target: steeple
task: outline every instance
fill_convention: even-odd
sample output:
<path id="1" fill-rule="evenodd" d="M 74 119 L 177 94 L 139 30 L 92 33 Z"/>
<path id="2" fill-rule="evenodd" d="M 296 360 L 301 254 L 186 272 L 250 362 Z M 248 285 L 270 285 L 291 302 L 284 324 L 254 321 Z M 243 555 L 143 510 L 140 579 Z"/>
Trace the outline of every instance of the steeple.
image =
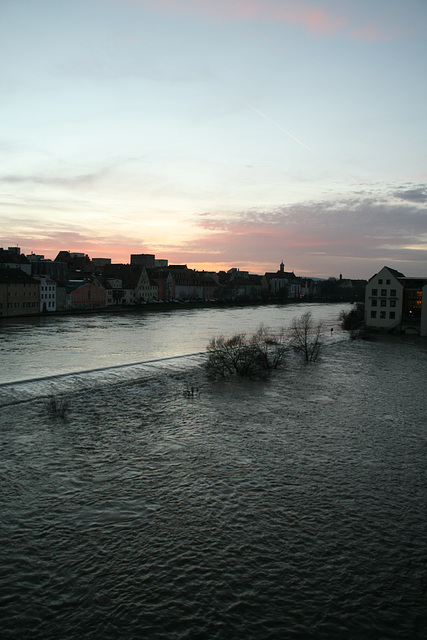
<path id="1" fill-rule="evenodd" d="M 283 274 L 284 270 L 284 265 L 285 267 L 283 260 L 282 261 L 280 265 L 280 272 L 282 272 Z"/>

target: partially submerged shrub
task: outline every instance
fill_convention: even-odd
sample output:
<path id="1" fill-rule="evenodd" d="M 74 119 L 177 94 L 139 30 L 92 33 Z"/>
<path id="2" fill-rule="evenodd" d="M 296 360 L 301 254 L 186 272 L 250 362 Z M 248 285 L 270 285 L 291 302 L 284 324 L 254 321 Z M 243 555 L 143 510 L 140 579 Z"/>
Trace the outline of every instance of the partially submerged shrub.
<path id="1" fill-rule="evenodd" d="M 56 396 L 51 396 L 48 401 L 48 405 L 49 411 L 53 417 L 58 417 L 64 419 L 68 410 L 69 406 L 68 401 L 63 398 Z"/>
<path id="2" fill-rule="evenodd" d="M 306 362 L 315 362 L 319 355 L 322 345 L 322 343 L 320 339 L 322 327 L 321 323 L 315 325 L 312 316 L 311 312 L 306 312 L 299 318 L 294 319 L 291 326 L 291 344 L 296 351 L 302 353 Z"/>
<path id="3" fill-rule="evenodd" d="M 183 393 L 184 397 L 190 398 L 194 398 L 199 397 L 201 393 L 199 388 L 194 386 L 187 386 L 184 391 Z"/>
<path id="4" fill-rule="evenodd" d="M 354 329 L 350 330 L 350 339 L 353 340 L 364 340 L 368 341 L 373 339 L 373 335 L 370 331 L 369 333 L 367 326 L 366 328 L 366 325 L 362 325 L 359 329 Z"/>
<path id="5" fill-rule="evenodd" d="M 248 339 L 244 333 L 236 334 L 230 338 L 219 337 L 213 338 L 207 346 L 208 356 L 206 367 L 208 375 L 213 378 L 223 378 L 235 375 L 250 378 L 265 378 L 269 376 L 272 369 L 276 369 L 283 361 L 287 349 L 282 334 L 275 338 L 270 335 L 264 327 L 260 327 L 256 333 Z"/>
<path id="6" fill-rule="evenodd" d="M 347 312 L 342 310 L 339 316 L 341 328 L 348 331 L 353 331 L 359 329 L 363 326 L 364 320 L 364 304 L 359 302 L 354 305 L 351 310 Z"/>

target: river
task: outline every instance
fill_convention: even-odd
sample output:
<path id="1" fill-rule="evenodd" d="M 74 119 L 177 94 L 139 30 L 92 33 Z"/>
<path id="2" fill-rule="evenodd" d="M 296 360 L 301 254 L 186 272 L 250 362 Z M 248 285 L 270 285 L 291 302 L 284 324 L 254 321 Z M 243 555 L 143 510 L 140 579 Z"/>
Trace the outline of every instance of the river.
<path id="1" fill-rule="evenodd" d="M 74 317 L 20 319 L 0 325 L 1 350 L 0 419 L 0 608 L 0 637 L 25 639 L 138 638 L 173 639 L 236 639 L 425 638 L 427 574 L 427 397 L 427 347 L 420 338 L 352 341 L 337 325 L 341 305 L 291 305 L 284 307 L 257 307 Z M 203 352 L 211 336 L 254 331 L 261 323 L 277 330 L 307 309 L 324 322 L 323 347 L 319 361 L 308 366 L 291 351 L 284 366 L 267 381 L 235 380 L 213 383 L 205 378 Z"/>

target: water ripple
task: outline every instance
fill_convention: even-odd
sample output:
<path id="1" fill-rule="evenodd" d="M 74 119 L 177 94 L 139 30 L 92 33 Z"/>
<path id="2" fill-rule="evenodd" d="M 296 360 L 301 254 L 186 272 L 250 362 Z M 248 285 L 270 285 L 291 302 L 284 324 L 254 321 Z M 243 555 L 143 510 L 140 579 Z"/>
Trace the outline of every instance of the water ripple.
<path id="1" fill-rule="evenodd" d="M 427 586 L 427 518 L 425 506 L 427 495 L 426 399 L 423 389 L 427 363 L 416 351 L 350 342 L 340 344 L 314 367 L 307 368 L 295 361 L 268 382 L 239 381 L 208 385 L 196 360 L 175 368 L 171 363 L 156 372 L 135 371 L 117 384 L 103 384 L 101 376 L 90 389 L 73 388 L 67 395 L 68 408 L 64 418 L 51 414 L 46 399 L 39 397 L 24 404 L 4 406 L 0 413 L 1 551 L 0 576 L 1 637 L 39 640 L 118 638 L 252 640 L 362 638 L 424 638 L 427 625 L 425 602 Z M 204 390 L 195 401 L 182 393 L 190 383 Z"/>

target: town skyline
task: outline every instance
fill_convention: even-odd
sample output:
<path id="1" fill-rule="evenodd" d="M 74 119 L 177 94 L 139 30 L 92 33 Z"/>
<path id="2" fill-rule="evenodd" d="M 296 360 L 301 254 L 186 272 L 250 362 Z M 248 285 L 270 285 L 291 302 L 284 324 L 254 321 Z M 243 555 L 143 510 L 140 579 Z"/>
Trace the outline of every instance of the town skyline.
<path id="1" fill-rule="evenodd" d="M 268 263 L 267 268 L 256 272 L 248 268 L 243 264 L 230 263 L 220 268 L 207 269 L 198 267 L 190 263 L 180 263 L 169 259 L 167 255 L 159 256 L 153 253 L 142 251 L 128 253 L 127 256 L 123 256 L 123 260 L 114 260 L 112 256 L 102 255 L 94 255 L 86 251 L 74 251 L 71 249 L 57 248 L 49 255 L 31 250 L 27 252 L 22 242 L 15 245 L 6 242 L 5 246 L 0 246 L 0 255 L 4 255 L 11 252 L 24 257 L 32 263 L 42 261 L 53 261 L 57 260 L 61 253 L 67 253 L 71 256 L 79 256 L 87 258 L 91 261 L 104 260 L 110 261 L 110 265 L 132 265 L 132 256 L 152 256 L 155 261 L 160 263 L 164 262 L 170 267 L 174 265 L 184 265 L 190 270 L 212 272 L 212 273 L 229 272 L 233 270 L 248 272 L 255 275 L 259 275 L 267 273 L 273 273 L 282 269 L 290 273 L 294 273 L 298 278 L 317 279 L 338 279 L 343 277 L 342 271 L 336 274 L 332 274 L 324 277 L 315 273 L 308 275 L 304 272 L 298 272 L 289 265 L 283 259 L 274 263 Z M 346 278 L 353 278 L 352 274 L 346 274 Z M 365 281 L 369 278 L 361 278 Z"/>
<path id="2" fill-rule="evenodd" d="M 6 0 L 0 5 L 0 81 L 2 86 L 0 152 L 0 246 L 16 246 L 53 259 L 60 249 L 126 262 L 131 253 L 163 254 L 170 262 L 212 272 L 235 267 L 262 274 L 284 261 L 286 268 L 306 277 L 347 277 L 367 279 L 385 264 L 418 277 L 427 273 L 427 140 L 425 64 L 427 57 L 427 3 L 419 0 L 297 0 L 75 0 L 71 3 L 42 0 L 22 3 Z"/>

